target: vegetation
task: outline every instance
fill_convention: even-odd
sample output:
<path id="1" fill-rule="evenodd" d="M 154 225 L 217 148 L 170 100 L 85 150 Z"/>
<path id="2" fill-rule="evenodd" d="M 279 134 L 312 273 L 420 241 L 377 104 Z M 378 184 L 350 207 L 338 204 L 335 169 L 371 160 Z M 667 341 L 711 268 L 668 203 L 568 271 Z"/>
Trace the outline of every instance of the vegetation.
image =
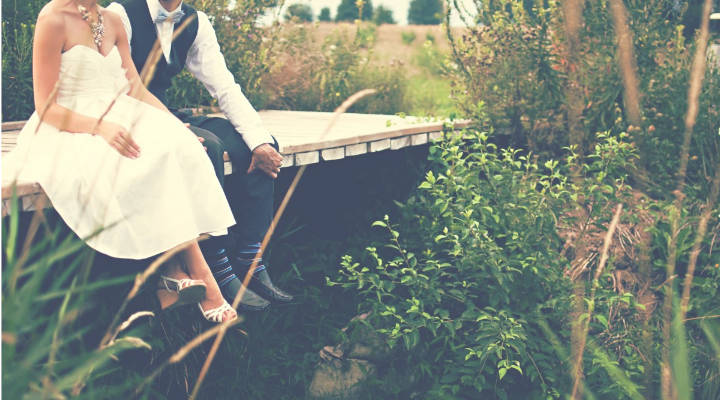
<path id="1" fill-rule="evenodd" d="M 401 33 L 402 37 L 402 40 L 404 44 L 409 45 L 413 43 L 417 36 L 416 36 L 415 32 L 411 31 L 405 31 Z"/>
<path id="2" fill-rule="evenodd" d="M 261 108 L 330 111 L 354 91 L 373 86 L 379 93 L 356 104 L 351 111 L 472 118 L 476 126 L 456 135 L 450 130 L 426 151 L 396 152 L 313 171 L 300 186 L 323 187 L 352 175 L 352 184 L 326 199 L 300 192 L 268 257 L 277 281 L 303 299 L 302 308 L 276 309 L 262 316 L 248 316 L 241 328 L 248 334 L 225 341 L 201 394 L 209 398 L 256 398 L 295 399 L 308 388 L 320 349 L 344 338 L 343 326 L 356 314 L 370 312 L 362 324 L 378 332 L 393 352 L 359 394 L 360 398 L 639 399 L 717 399 L 720 394 L 720 273 L 717 237 L 720 232 L 720 107 L 720 70 L 711 65 L 699 70 L 693 57 L 703 46 L 701 33 L 680 23 L 702 19 L 702 2 L 588 0 L 579 8 L 560 2 L 502 0 L 473 2 L 477 17 L 464 28 L 378 26 L 367 21 L 354 24 L 283 24 L 262 28 L 253 22 L 272 1 L 239 2 L 228 12 L 225 0 L 202 2 L 209 14 L 228 16 L 213 21 L 229 66 L 254 104 Z M 3 219 L 3 390 L 12 397 L 69 396 L 81 377 L 80 398 L 133 396 L 153 369 L 203 328 L 196 326 L 174 338 L 158 334 L 173 318 L 164 314 L 137 320 L 109 346 L 97 346 L 103 333 L 138 310 L 116 312 L 132 277 L 109 273 L 78 241 L 39 218 L 37 235 L 26 230 L 33 222 Z M 31 85 L 28 64 L 33 19 L 41 0 L 3 9 L 3 118 L 22 119 Z M 141 395 L 172 398 L 168 388 L 194 380 L 207 348 L 201 348 L 142 388 Z M 172 100 L 180 106 L 213 106 L 204 89 L 187 74 L 173 85 Z M 343 1 L 345 20 L 372 19 L 371 2 Z"/>
<path id="3" fill-rule="evenodd" d="M 373 17 L 373 6 L 371 0 L 342 0 L 337 9 L 335 20 L 336 22 L 345 21 L 353 21 L 357 19 L 364 20 L 371 20 Z"/>
<path id="4" fill-rule="evenodd" d="M 376 25 L 389 24 L 395 24 L 396 22 L 393 16 L 392 10 L 387 8 L 382 5 L 380 5 L 374 9 L 373 21 Z"/>
<path id="5" fill-rule="evenodd" d="M 290 20 L 295 19 L 302 22 L 313 22 L 313 13 L 311 5 L 297 3 L 289 5 L 286 11 L 285 18 L 286 20 Z"/>
<path id="6" fill-rule="evenodd" d="M 331 14 L 330 16 L 331 11 L 329 7 L 323 7 L 320 12 L 318 16 L 318 21 L 325 22 L 330 22 L 331 20 Z"/>
<path id="7" fill-rule="evenodd" d="M 431 25 L 440 24 L 444 17 L 444 6 L 442 0 L 411 0 L 408 15 L 408 24 L 427 25 Z"/>

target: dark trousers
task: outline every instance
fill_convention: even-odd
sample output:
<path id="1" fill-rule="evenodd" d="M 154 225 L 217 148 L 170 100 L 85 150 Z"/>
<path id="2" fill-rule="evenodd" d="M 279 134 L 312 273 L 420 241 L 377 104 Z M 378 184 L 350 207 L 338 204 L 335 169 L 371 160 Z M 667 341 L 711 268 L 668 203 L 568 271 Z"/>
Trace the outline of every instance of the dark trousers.
<path id="1" fill-rule="evenodd" d="M 224 189 L 229 203 L 237 223 L 230 231 L 233 240 L 240 245 L 261 242 L 271 222 L 273 215 L 274 187 L 274 179 L 259 170 L 247 173 L 250 164 L 252 153 L 245 142 L 229 121 L 221 118 L 191 117 L 182 119 L 191 124 L 191 130 L 197 135 L 205 139 L 204 144 L 219 180 Z M 225 177 L 223 155 L 224 150 L 228 152 L 232 165 L 232 174 Z M 276 141 L 272 145 L 278 151 L 278 145 Z"/>

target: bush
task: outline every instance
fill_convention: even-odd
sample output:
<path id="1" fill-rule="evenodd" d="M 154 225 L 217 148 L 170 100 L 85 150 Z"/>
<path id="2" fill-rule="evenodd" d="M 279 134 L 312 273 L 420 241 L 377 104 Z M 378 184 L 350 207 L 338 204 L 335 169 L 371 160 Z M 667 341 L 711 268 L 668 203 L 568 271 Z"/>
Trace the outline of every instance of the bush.
<path id="1" fill-rule="evenodd" d="M 2 46 L 3 51 L 2 58 L 2 113 L 4 121 L 19 120 L 27 119 L 35 109 L 32 76 L 32 38 L 34 30 L 34 25 L 22 23 L 14 27 L 3 19 L 2 26 L 3 31 Z"/>
<path id="2" fill-rule="evenodd" d="M 414 63 L 422 68 L 427 73 L 438 76 L 446 76 L 446 74 L 450 72 L 447 66 L 447 61 L 448 55 L 442 53 L 432 41 L 426 41 L 421 48 L 417 49 L 413 57 Z"/>
<path id="3" fill-rule="evenodd" d="M 410 45 L 415 41 L 416 37 L 416 33 L 413 31 L 402 31 L 401 34 L 402 40 L 404 44 L 409 45 Z"/>
<path id="4" fill-rule="evenodd" d="M 464 141 L 456 136 L 430 149 L 434 167 L 419 187 L 421 191 L 402 206 L 399 225 L 393 225 L 388 217 L 373 224 L 386 232 L 387 240 L 380 246 L 369 247 L 361 263 L 346 255 L 338 279 L 329 283 L 357 290 L 363 298 L 360 311 L 372 311 L 372 322 L 392 345 L 401 344 L 407 352 L 407 360 L 395 362 L 391 374 L 405 369 L 398 397 L 403 398 L 410 393 L 423 393 L 420 397 L 486 398 L 557 398 L 565 390 L 564 361 L 555 354 L 551 341 L 543 332 L 541 321 L 557 330 L 565 324 L 570 311 L 570 281 L 562 274 L 568 262 L 561 253 L 562 245 L 556 223 L 573 191 L 565 176 L 568 166 L 554 161 L 539 164 L 536 158 L 511 149 L 501 149 L 487 141 L 487 135 L 467 132 Z M 627 145 L 614 143 L 597 156 L 605 163 L 614 164 L 627 155 Z"/>
<path id="5" fill-rule="evenodd" d="M 39 12 L 46 2 L 41 0 L 32 0 L 20 2 L 12 2 L 8 0 L 3 0 L 2 9 L 3 16 L 2 23 L 2 117 L 3 121 L 26 120 L 35 109 L 32 79 L 32 41 L 35 23 Z"/>
<path id="6" fill-rule="evenodd" d="M 487 134 L 467 133 L 453 136 L 431 148 L 432 169 L 420 185 L 418 193 L 401 206 L 397 226 L 387 216 L 373 225 L 383 230 L 385 239 L 369 248 L 358 260 L 345 255 L 340 273 L 327 283 L 356 291 L 363 298 L 358 311 L 372 311 L 369 321 L 393 345 L 406 351 L 390 362 L 375 389 L 379 397 L 409 398 L 411 394 L 424 398 L 560 398 L 572 388 L 570 328 L 574 318 L 590 319 L 584 367 L 584 393 L 602 398 L 655 398 L 659 380 L 657 364 L 662 355 L 654 340 L 658 292 L 648 286 L 664 282 L 662 274 L 646 282 L 637 269 L 633 237 L 652 226 L 654 263 L 662 268 L 670 234 L 664 221 L 654 219 L 648 209 L 666 213 L 667 203 L 645 200 L 625 184 L 626 170 L 638 154 L 626 133 L 615 137 L 604 133 L 582 169 L 582 178 L 570 180 L 577 156 L 572 154 L 563 160 L 539 162 L 537 157 L 489 143 Z M 694 369 L 673 369 L 689 376 L 690 386 L 679 391 L 685 394 L 693 390 L 716 394 L 717 381 L 708 389 L 706 369 L 716 371 L 710 344 L 720 336 L 717 326 L 688 326 L 687 337 L 696 347 L 688 351 L 673 346 L 673 359 L 690 358 Z M 699 287 L 691 302 L 700 315 L 714 315 L 720 306 L 717 296 L 717 255 L 714 263 L 699 274 Z M 582 276 L 597 267 L 601 244 L 616 204 L 623 203 L 626 211 L 609 252 L 610 260 L 597 282 Z M 680 259 L 687 258 L 693 237 L 688 226 L 679 234 Z M 572 310 L 573 298 L 591 307 L 582 317 Z M 592 248 L 585 263 L 576 264 L 567 259 Z M 683 332 L 673 333 L 673 343 L 684 342 Z M 704 249 L 712 248 L 711 238 L 706 238 Z M 585 212 L 577 214 L 579 198 Z M 706 266 L 711 252 L 703 251 Z"/>
<path id="7" fill-rule="evenodd" d="M 248 98 L 255 108 L 263 108 L 265 97 L 261 89 L 262 77 L 268 72 L 271 62 L 269 56 L 274 41 L 275 27 L 265 28 L 257 25 L 257 20 L 267 8 L 275 5 L 275 0 L 253 0 L 240 2 L 230 9 L 227 0 L 194 1 L 188 2 L 210 16 L 227 65 Z M 173 85 L 167 92 L 168 103 L 175 107 L 213 106 L 215 103 L 199 81 L 191 77 L 189 72 L 185 71 L 173 80 Z"/>
<path id="8" fill-rule="evenodd" d="M 294 18 L 302 22 L 313 22 L 313 16 L 312 7 L 309 5 L 297 3 L 288 6 L 285 16 L 285 20 L 291 20 Z"/>
<path id="9" fill-rule="evenodd" d="M 674 176 L 678 163 L 665 157 L 671 149 L 677 149 L 682 139 L 683 121 L 686 108 L 689 67 L 694 49 L 685 43 L 676 19 L 666 19 L 666 13 L 657 10 L 672 10 L 674 1 L 659 0 L 651 2 L 637 2 L 627 6 L 634 40 L 643 115 L 642 126 L 631 127 L 625 114 L 622 81 L 617 67 L 615 39 L 611 14 L 606 2 L 598 1 L 585 2 L 576 63 L 569 61 L 561 7 L 556 5 L 528 9 L 513 1 L 490 2 L 475 2 L 481 24 L 473 27 L 459 40 L 455 42 L 458 69 L 453 78 L 459 105 L 468 116 L 476 116 L 479 103 L 489 117 L 489 125 L 505 135 L 512 145 L 549 154 L 558 154 L 558 150 L 569 144 L 568 129 L 569 98 L 567 88 L 577 86 L 582 98 L 571 103 L 582 103 L 581 127 L 585 149 L 592 149 L 598 132 L 631 132 L 638 146 L 640 167 L 650 172 L 651 188 L 645 188 L 655 196 L 667 196 L 674 187 Z M 720 114 L 715 104 L 720 103 L 719 92 L 714 89 L 720 81 L 719 69 L 707 69 L 692 150 L 693 157 L 690 180 L 693 190 L 708 191 L 710 165 L 716 165 L 720 139 L 716 133 L 720 127 Z"/>

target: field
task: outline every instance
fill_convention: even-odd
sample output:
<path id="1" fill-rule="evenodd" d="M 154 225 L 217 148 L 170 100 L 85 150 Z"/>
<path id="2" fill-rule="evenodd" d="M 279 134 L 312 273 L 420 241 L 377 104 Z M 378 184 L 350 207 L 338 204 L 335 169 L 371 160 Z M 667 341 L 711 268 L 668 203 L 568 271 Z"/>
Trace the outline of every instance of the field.
<path id="1" fill-rule="evenodd" d="M 303 53 L 327 54 L 326 41 L 344 37 L 343 44 L 353 41 L 363 43 L 348 51 L 356 55 L 360 55 L 361 59 L 355 61 L 356 65 L 367 64 L 365 70 L 382 71 L 396 71 L 395 82 L 390 78 L 382 80 L 358 78 L 358 81 L 368 84 L 383 85 L 397 84 L 402 88 L 385 96 L 393 99 L 389 103 L 398 105 L 387 107 L 377 106 L 374 112 L 385 113 L 402 113 L 410 115 L 447 117 L 457 113 L 450 98 L 451 92 L 450 81 L 446 73 L 448 66 L 448 57 L 451 51 L 445 30 L 440 26 L 357 25 L 352 23 L 315 23 L 286 26 L 282 27 L 287 41 L 302 41 Z M 278 64 L 285 68 L 279 73 L 270 77 L 269 81 L 284 81 L 297 74 L 294 81 L 303 81 L 308 79 L 307 74 L 320 74 L 317 70 L 338 62 L 345 62 L 346 55 L 335 60 L 325 59 L 322 66 L 299 73 L 303 66 L 287 67 L 298 61 L 294 56 Z M 348 70 L 340 71 L 329 68 L 327 80 L 332 80 L 347 74 Z M 282 83 L 282 89 L 273 88 L 268 91 L 287 91 L 292 84 Z M 314 107 L 312 104 L 298 107 L 296 103 L 291 109 Z M 454 28 L 454 35 L 462 35 L 462 29 Z M 309 40 L 298 39 L 308 34 Z M 297 50 L 291 46 L 287 52 Z M 283 54 L 277 56 L 282 58 Z"/>

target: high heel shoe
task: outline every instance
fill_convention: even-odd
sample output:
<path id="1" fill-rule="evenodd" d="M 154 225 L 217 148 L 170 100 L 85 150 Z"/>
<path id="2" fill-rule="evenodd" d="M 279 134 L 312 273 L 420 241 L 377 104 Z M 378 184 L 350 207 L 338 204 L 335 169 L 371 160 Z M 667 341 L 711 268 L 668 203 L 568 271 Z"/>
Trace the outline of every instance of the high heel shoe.
<path id="1" fill-rule="evenodd" d="M 227 301 L 224 301 L 222 305 L 218 307 L 205 311 L 200 303 L 198 303 L 198 306 L 202 314 L 205 319 L 211 322 L 218 323 L 222 323 L 226 321 L 223 318 L 224 314 L 229 311 L 235 311 Z M 237 318 L 237 313 L 231 318 L 228 320 L 233 320 Z"/>
<path id="2" fill-rule="evenodd" d="M 182 279 L 176 279 L 161 275 L 159 280 L 158 289 L 165 290 L 178 293 L 178 297 L 177 301 L 169 306 L 169 308 L 173 308 L 182 305 L 201 302 L 205 298 L 206 294 L 206 285 L 203 281 L 186 278 Z"/>

